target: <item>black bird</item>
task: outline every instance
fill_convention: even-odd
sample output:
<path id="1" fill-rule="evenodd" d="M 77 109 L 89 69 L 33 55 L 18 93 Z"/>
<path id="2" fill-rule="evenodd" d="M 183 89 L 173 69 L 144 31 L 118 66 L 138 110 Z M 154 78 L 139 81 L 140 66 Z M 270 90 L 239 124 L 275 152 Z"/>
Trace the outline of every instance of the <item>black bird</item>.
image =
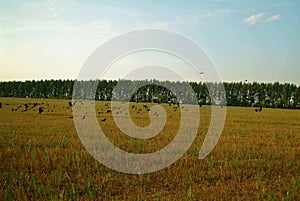
<path id="1" fill-rule="evenodd" d="M 72 103 L 73 102 L 69 101 L 69 107 L 72 107 Z"/>
<path id="2" fill-rule="evenodd" d="M 260 107 L 255 109 L 255 112 L 261 112 L 262 110 L 262 106 L 260 106 Z"/>
<path id="3" fill-rule="evenodd" d="M 39 107 L 39 114 L 43 113 L 44 111 L 42 107 Z"/>

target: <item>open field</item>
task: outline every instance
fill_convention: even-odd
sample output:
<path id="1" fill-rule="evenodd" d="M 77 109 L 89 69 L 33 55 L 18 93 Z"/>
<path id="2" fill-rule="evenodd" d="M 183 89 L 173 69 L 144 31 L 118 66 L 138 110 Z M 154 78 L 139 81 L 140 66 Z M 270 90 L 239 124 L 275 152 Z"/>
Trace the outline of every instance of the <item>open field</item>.
<path id="1" fill-rule="evenodd" d="M 262 112 L 255 112 L 254 108 L 228 107 L 226 123 L 221 137 L 217 145 L 211 154 L 203 160 L 198 159 L 199 151 L 210 122 L 210 106 L 204 106 L 200 108 L 201 118 L 197 137 L 192 146 L 186 154 L 172 165 L 162 170 L 151 174 L 137 175 L 126 174 L 111 170 L 98 162 L 85 150 L 76 132 L 71 114 L 71 110 L 68 106 L 68 100 L 32 99 L 18 99 L 0 98 L 2 105 L 0 112 L 0 177 L 1 183 L 0 200 L 300 200 L 300 110 L 268 109 L 264 107 Z M 168 120 L 165 128 L 162 133 L 150 140 L 132 140 L 128 136 L 122 135 L 116 126 L 105 102 L 96 102 L 96 106 L 99 123 L 112 142 L 122 149 L 137 153 L 148 153 L 158 150 L 168 144 L 173 138 L 180 120 L 178 116 L 179 111 L 172 107 L 163 104 L 168 115 Z M 145 126 L 150 122 L 142 103 L 131 103 L 130 112 L 136 125 Z M 35 108 L 25 110 L 24 104 L 38 102 Z M 44 106 L 44 112 L 40 115 L 37 109 Z"/>

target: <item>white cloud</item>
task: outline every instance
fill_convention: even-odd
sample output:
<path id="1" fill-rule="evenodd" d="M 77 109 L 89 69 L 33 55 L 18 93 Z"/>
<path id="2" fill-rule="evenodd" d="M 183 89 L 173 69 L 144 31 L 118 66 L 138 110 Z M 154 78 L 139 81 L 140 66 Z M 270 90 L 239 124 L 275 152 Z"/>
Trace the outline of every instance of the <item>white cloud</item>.
<path id="1" fill-rule="evenodd" d="M 47 0 L 48 3 L 52 5 L 53 4 L 57 1 L 55 0 Z"/>
<path id="2" fill-rule="evenodd" d="M 280 15 L 278 14 L 271 16 L 270 18 L 266 19 L 266 22 L 270 22 L 279 20 L 280 19 Z"/>
<path id="3" fill-rule="evenodd" d="M 157 21 L 153 23 L 153 27 L 156 28 L 166 28 L 171 24 L 169 22 L 165 21 Z"/>
<path id="4" fill-rule="evenodd" d="M 213 16 L 211 12 L 205 12 L 201 14 L 200 15 L 188 17 L 185 21 L 187 22 L 185 23 L 194 24 L 199 24 L 202 20 L 202 22 L 208 18 Z"/>
<path id="5" fill-rule="evenodd" d="M 112 22 L 105 19 L 104 20 L 100 20 L 96 21 L 89 25 L 89 27 L 97 31 L 104 32 L 110 31 L 112 26 Z"/>
<path id="6" fill-rule="evenodd" d="M 76 29 L 72 26 L 68 25 L 69 26 L 66 26 L 63 30 L 66 32 L 74 31 Z"/>
<path id="7" fill-rule="evenodd" d="M 176 16 L 174 20 L 167 21 L 163 20 L 159 20 L 153 23 L 152 26 L 155 28 L 165 28 L 178 25 L 184 25 L 198 24 L 202 22 L 207 18 L 211 17 L 213 13 L 207 12 L 197 15 L 189 16 Z"/>
<path id="8" fill-rule="evenodd" d="M 127 11 L 128 15 L 134 17 L 140 17 L 143 15 L 141 13 L 134 11 Z"/>
<path id="9" fill-rule="evenodd" d="M 58 14 L 54 13 L 50 15 L 49 18 L 49 19 L 53 19 L 57 17 L 57 15 Z"/>
<path id="10" fill-rule="evenodd" d="M 176 24 L 183 24 L 184 22 L 185 21 L 181 18 L 183 17 L 176 16 Z"/>
<path id="11" fill-rule="evenodd" d="M 246 23 L 250 25 L 251 26 L 257 23 L 260 19 L 260 18 L 264 16 L 264 13 L 257 13 L 259 14 L 252 15 L 249 17 L 245 19 L 244 19 L 243 23 Z"/>

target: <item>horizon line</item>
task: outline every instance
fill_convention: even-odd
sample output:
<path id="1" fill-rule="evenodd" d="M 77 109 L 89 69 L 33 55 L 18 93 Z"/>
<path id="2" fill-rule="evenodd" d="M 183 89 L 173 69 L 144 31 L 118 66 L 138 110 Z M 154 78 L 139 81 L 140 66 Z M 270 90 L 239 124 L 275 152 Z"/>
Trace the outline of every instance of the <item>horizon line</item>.
<path id="1" fill-rule="evenodd" d="M 190 80 L 162 80 L 153 78 L 145 79 L 124 79 L 118 78 L 120 79 L 94 79 L 84 80 L 85 81 L 90 81 L 90 80 L 94 81 L 98 80 L 115 81 L 123 80 L 140 81 L 148 80 L 149 81 L 153 80 L 157 81 L 166 82 L 166 81 L 173 82 L 192 82 L 201 83 L 199 82 L 206 83 L 213 83 L 217 81 L 208 81 Z M 283 84 L 293 84 L 297 86 L 300 86 L 300 83 L 298 84 L 291 81 L 292 82 L 288 82 L 284 81 L 285 82 L 279 81 L 254 81 L 242 80 L 236 81 L 238 80 L 231 81 L 223 80 L 220 82 L 225 83 L 246 83 L 250 84 L 255 83 L 263 84 L 261 83 L 268 84 L 278 83 Z M 47 78 L 45 79 L 29 79 L 11 80 L 0 80 L 0 82 L 17 82 L 36 81 L 34 82 L 41 81 L 49 81 L 53 80 L 56 81 L 60 80 L 65 81 L 69 80 L 70 81 L 74 81 L 78 79 L 66 78 Z M 84 81 L 82 80 L 80 80 L 80 81 Z"/>

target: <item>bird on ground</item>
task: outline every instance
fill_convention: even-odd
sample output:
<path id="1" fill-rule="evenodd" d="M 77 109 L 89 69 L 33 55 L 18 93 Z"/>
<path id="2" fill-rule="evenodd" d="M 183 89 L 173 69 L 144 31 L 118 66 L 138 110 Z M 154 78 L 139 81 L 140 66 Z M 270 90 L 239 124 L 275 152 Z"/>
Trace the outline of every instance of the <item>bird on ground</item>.
<path id="1" fill-rule="evenodd" d="M 39 114 L 43 113 L 44 111 L 42 107 L 39 107 Z"/>

